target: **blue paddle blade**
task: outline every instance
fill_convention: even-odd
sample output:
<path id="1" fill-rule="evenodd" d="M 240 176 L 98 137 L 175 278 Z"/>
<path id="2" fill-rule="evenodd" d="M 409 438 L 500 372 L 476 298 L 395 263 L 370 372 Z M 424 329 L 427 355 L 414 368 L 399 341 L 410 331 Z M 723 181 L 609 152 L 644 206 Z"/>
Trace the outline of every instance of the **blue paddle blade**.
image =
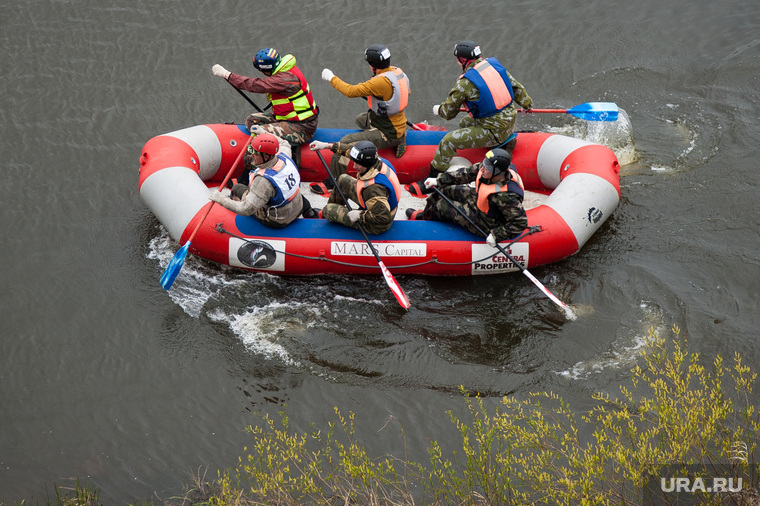
<path id="1" fill-rule="evenodd" d="M 614 103 L 606 102 L 591 102 L 589 103 L 582 104 L 567 110 L 567 113 L 579 118 L 592 121 L 617 121 L 619 112 L 618 106 Z"/>
<path id="2" fill-rule="evenodd" d="M 176 253 L 163 273 L 160 279 L 160 283 L 163 289 L 168 290 L 170 289 L 175 279 L 179 273 L 185 261 L 190 244 L 189 240 Z"/>

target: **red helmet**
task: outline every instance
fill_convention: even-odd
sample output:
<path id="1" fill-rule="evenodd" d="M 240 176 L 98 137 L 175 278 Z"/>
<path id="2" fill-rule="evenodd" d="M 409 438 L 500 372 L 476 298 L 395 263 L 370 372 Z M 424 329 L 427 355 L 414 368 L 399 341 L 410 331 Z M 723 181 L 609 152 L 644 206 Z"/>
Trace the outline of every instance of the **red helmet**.
<path id="1" fill-rule="evenodd" d="M 255 136 L 251 144 L 254 151 L 269 155 L 276 155 L 279 151 L 279 143 L 276 137 L 269 133 L 263 133 Z"/>

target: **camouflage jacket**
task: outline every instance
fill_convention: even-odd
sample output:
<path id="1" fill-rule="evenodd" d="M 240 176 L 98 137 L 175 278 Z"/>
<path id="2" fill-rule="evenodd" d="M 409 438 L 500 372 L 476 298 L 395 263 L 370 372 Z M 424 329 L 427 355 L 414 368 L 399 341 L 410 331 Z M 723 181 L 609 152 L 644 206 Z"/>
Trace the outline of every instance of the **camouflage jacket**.
<path id="1" fill-rule="evenodd" d="M 513 130 L 516 111 L 515 104 L 525 108 L 532 108 L 532 100 L 523 86 L 508 73 L 514 93 L 514 100 L 510 105 L 501 111 L 489 117 L 474 119 L 467 115 L 460 123 L 460 127 L 476 125 L 491 130 Z M 460 77 L 456 84 L 440 107 L 438 113 L 443 118 L 449 120 L 455 118 L 466 101 L 477 101 L 479 97 L 479 91 L 473 82 L 464 77 Z M 465 68 L 465 72 L 483 60 L 481 59 L 474 60 Z"/>
<path id="2" fill-rule="evenodd" d="M 488 227 L 486 233 L 491 232 L 498 242 L 514 237 L 528 226 L 527 217 L 523 204 L 523 197 L 516 193 L 509 191 L 502 191 L 491 194 L 488 198 L 490 209 L 495 210 L 494 216 L 489 216 L 478 209 L 482 223 Z M 470 184 L 475 181 L 482 163 L 477 163 L 471 166 L 440 174 L 437 178 L 438 187 L 458 186 L 452 191 L 445 192 L 453 196 L 455 200 L 463 204 L 477 209 L 477 188 L 473 188 Z"/>

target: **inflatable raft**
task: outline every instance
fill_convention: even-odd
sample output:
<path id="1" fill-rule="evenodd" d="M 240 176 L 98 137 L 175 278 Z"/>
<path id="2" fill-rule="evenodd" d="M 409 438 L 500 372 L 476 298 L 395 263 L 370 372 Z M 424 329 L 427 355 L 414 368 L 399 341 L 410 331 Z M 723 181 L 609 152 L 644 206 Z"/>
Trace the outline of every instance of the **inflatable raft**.
<path id="1" fill-rule="evenodd" d="M 536 132 L 520 132 L 513 153 L 513 162 L 525 185 L 528 228 L 517 240 L 501 244 L 525 269 L 556 262 L 576 253 L 613 213 L 620 199 L 619 164 L 615 154 L 608 147 L 561 135 Z M 306 275 L 336 273 L 379 274 L 378 264 L 360 232 L 322 219 L 299 219 L 284 229 L 267 228 L 253 218 L 240 216 L 215 204 L 191 244 L 189 252 L 213 262 L 249 270 L 288 275 Z M 145 143 L 140 159 L 139 192 L 145 203 L 174 239 L 184 244 L 211 203 L 208 198 L 209 190 L 217 190 L 249 137 L 244 125 L 210 124 L 196 126 L 157 136 Z M 424 200 L 408 196 L 400 203 L 395 222 L 387 233 L 369 236 L 384 263 L 393 273 L 448 276 L 504 273 L 519 270 L 505 255 L 487 245 L 484 240 L 451 223 L 404 220 L 406 207 L 422 208 Z M 391 150 L 381 150 L 380 154 L 395 166 L 401 184 L 417 181 L 426 176 L 435 149 L 445 132 L 409 130 L 407 138 L 407 151 L 399 160 Z M 327 175 L 319 158 L 304 145 L 295 155 L 301 173 L 303 194 L 314 200 L 305 183 L 324 180 Z M 313 139 L 328 142 L 336 141 L 352 130 L 318 129 Z M 472 163 L 481 162 L 487 149 L 461 150 L 457 155 Z M 538 204 L 529 204 L 529 195 L 538 196 Z"/>

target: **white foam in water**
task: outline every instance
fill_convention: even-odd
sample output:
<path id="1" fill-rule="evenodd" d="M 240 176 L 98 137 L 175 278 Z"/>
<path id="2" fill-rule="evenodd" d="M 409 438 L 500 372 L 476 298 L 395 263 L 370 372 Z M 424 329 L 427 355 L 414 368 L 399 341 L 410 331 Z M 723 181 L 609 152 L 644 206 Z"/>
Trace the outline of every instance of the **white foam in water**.
<path id="1" fill-rule="evenodd" d="M 618 339 L 612 343 L 612 348 L 594 357 L 577 363 L 564 371 L 553 371 L 558 375 L 568 379 L 577 380 L 587 379 L 591 374 L 599 374 L 607 370 L 618 370 L 624 367 L 632 367 L 644 352 L 649 341 L 649 329 L 654 326 L 656 332 L 663 331 L 664 325 L 660 312 L 650 307 L 644 301 L 639 306 L 643 312 L 638 322 L 638 329 L 632 329 L 635 335 Z"/>
<path id="2" fill-rule="evenodd" d="M 194 267 L 189 254 L 171 288 L 166 291 L 170 298 L 189 315 L 196 318 L 200 316 L 201 311 L 208 300 L 217 293 L 219 289 L 235 283 L 228 281 L 221 272 L 217 275 L 212 276 Z M 161 226 L 161 235 L 150 241 L 147 258 L 158 260 L 161 268 L 165 269 L 180 246 L 172 240 L 165 229 Z"/>
<path id="3" fill-rule="evenodd" d="M 263 356 L 268 359 L 278 358 L 288 365 L 297 367 L 301 365 L 298 361 L 294 360 L 283 346 L 272 340 L 292 326 L 294 322 L 285 317 L 293 308 L 293 303 L 285 304 L 273 303 L 266 306 L 253 308 L 241 315 L 227 314 L 220 309 L 212 311 L 208 316 L 215 321 L 228 323 L 232 331 L 239 336 L 249 351 Z M 303 325 L 299 320 L 294 324 Z"/>

